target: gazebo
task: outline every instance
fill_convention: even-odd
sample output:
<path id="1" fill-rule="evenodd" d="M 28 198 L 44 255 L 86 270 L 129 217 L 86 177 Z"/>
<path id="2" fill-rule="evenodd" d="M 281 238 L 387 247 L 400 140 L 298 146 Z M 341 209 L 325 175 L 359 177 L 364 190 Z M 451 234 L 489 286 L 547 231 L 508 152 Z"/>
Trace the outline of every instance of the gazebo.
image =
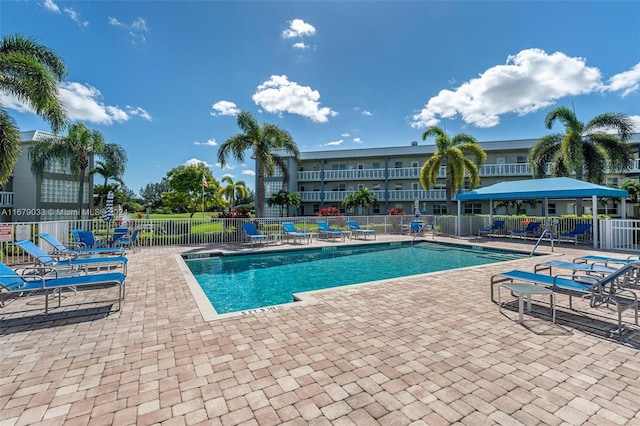
<path id="1" fill-rule="evenodd" d="M 548 199 L 568 199 L 591 198 L 592 202 L 593 240 L 594 249 L 598 247 L 597 198 L 622 198 L 622 219 L 626 218 L 626 199 L 628 195 L 627 191 L 608 187 L 565 177 L 554 178 L 534 179 L 503 182 L 456 195 L 456 199 L 458 203 L 458 229 L 460 229 L 460 220 L 463 201 L 482 200 L 489 200 L 491 207 L 494 200 L 530 200 L 535 199 L 544 201 L 544 210 L 548 220 Z"/>

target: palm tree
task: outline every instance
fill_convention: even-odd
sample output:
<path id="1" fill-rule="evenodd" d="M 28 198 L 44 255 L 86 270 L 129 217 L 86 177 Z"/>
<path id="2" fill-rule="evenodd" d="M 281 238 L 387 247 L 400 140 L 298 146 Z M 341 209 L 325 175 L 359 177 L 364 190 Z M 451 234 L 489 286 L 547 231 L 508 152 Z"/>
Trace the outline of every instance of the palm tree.
<path id="1" fill-rule="evenodd" d="M 357 208 L 357 207 L 361 208 L 361 215 L 365 209 L 367 209 L 377 201 L 374 193 L 368 189 L 368 188 L 364 187 L 353 193 L 348 195 L 343 199 L 342 206 L 346 209 Z"/>
<path id="2" fill-rule="evenodd" d="M 4 36 L 0 45 L 0 92 L 4 92 L 14 96 L 26 104 L 49 123 L 55 134 L 65 127 L 67 116 L 59 96 L 57 83 L 66 75 L 67 71 L 63 61 L 50 49 L 37 43 L 34 38 L 27 38 L 17 34 Z M 12 172 L 21 150 L 21 142 L 20 133 L 15 121 L 0 103 L 0 186 L 7 182 Z"/>
<path id="3" fill-rule="evenodd" d="M 244 161 L 246 151 L 251 149 L 256 165 L 257 177 L 256 216 L 261 217 L 265 203 L 265 176 L 273 176 L 277 167 L 283 174 L 283 189 L 287 189 L 289 178 L 289 171 L 284 158 L 275 153 L 276 150 L 283 151 L 292 155 L 296 162 L 300 161 L 300 153 L 297 146 L 289 133 L 285 130 L 273 124 L 264 123 L 261 127 L 251 113 L 244 111 L 238 114 L 237 123 L 243 133 L 230 137 L 221 144 L 218 151 L 218 161 L 223 168 L 227 164 L 229 155 L 240 162 Z"/>
<path id="4" fill-rule="evenodd" d="M 107 184 L 110 179 L 121 185 L 124 185 L 124 181 L 122 177 L 126 168 L 127 158 L 126 151 L 120 145 L 111 143 L 106 143 L 103 151 L 100 155 L 105 161 L 97 161 L 95 167 L 89 171 L 90 174 L 100 174 L 104 179 L 104 183 L 102 186 L 100 196 L 100 205 L 102 205 L 110 188 Z"/>
<path id="5" fill-rule="evenodd" d="M 534 178 L 545 176 L 547 164 L 551 164 L 551 171 L 553 176 L 569 176 L 573 171 L 576 180 L 584 180 L 598 184 L 604 183 L 607 168 L 617 171 L 624 171 L 630 168 L 633 157 L 630 146 L 628 142 L 634 130 L 632 121 L 623 114 L 615 113 L 605 113 L 592 118 L 586 125 L 578 120 L 575 112 L 566 107 L 557 107 L 548 113 L 545 119 L 545 125 L 547 129 L 551 129 L 556 121 L 560 121 L 565 126 L 565 134 L 559 133 L 543 137 L 534 144 L 529 152 L 530 164 Z M 580 217 L 582 211 L 582 199 L 577 199 L 577 213 Z M 607 133 L 613 129 L 617 134 Z"/>
<path id="6" fill-rule="evenodd" d="M 288 207 L 291 206 L 300 207 L 301 201 L 298 193 L 296 192 L 290 193 L 285 190 L 281 190 L 277 193 L 272 195 L 272 197 L 268 201 L 269 206 L 273 206 L 276 205 L 280 207 L 280 216 L 284 217 Z"/>
<path id="7" fill-rule="evenodd" d="M 78 219 L 81 219 L 85 178 L 85 174 L 93 155 L 103 153 L 105 146 L 104 136 L 98 131 L 88 129 L 84 123 L 80 122 L 69 126 L 68 136 L 59 138 L 47 138 L 36 142 L 29 148 L 29 155 L 31 163 L 31 172 L 40 179 L 55 161 L 65 167 L 69 167 L 73 176 L 79 179 L 78 206 Z"/>
<path id="8" fill-rule="evenodd" d="M 436 136 L 436 152 L 426 160 L 420 171 L 420 184 L 427 190 L 435 186 L 440 169 L 443 163 L 446 165 L 446 193 L 447 211 L 452 213 L 452 196 L 458 189 L 464 185 L 465 174 L 469 173 L 468 182 L 469 188 L 474 189 L 479 185 L 479 167 L 486 161 L 487 155 L 479 144 L 476 139 L 469 135 L 461 133 L 449 138 L 443 130 L 436 126 L 431 126 L 422 135 L 423 140 L 430 136 Z M 466 157 L 472 156 L 473 160 Z"/>
<path id="9" fill-rule="evenodd" d="M 243 180 L 234 181 L 231 176 L 224 176 L 220 181 L 227 184 L 220 191 L 220 195 L 224 197 L 229 204 L 231 208 L 235 208 L 235 202 L 236 198 L 241 199 L 246 198 L 250 195 L 250 191 L 247 189 L 246 184 Z"/>

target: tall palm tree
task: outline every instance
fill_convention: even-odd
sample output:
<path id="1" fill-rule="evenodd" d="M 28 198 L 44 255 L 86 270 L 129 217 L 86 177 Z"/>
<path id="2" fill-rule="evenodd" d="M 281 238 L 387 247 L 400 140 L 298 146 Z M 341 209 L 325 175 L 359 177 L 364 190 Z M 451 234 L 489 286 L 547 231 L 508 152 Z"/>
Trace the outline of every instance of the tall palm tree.
<path id="1" fill-rule="evenodd" d="M 67 116 L 60 99 L 57 85 L 67 73 L 64 63 L 50 48 L 40 45 L 32 38 L 26 38 L 18 34 L 4 36 L 0 45 L 0 92 L 5 92 L 15 97 L 29 106 L 49 123 L 54 133 L 61 131 L 66 125 Z M 0 103 L 0 186 L 7 182 L 12 172 L 21 150 L 21 142 L 20 133 L 15 121 Z"/>
<path id="2" fill-rule="evenodd" d="M 468 173 L 468 184 L 471 189 L 476 188 L 480 183 L 479 172 L 480 166 L 486 161 L 487 155 L 479 144 L 476 139 L 469 135 L 461 133 L 449 138 L 443 130 L 436 126 L 431 126 L 422 135 L 423 140 L 430 136 L 435 136 L 436 152 L 426 160 L 420 171 L 420 184 L 427 190 L 435 186 L 440 169 L 443 163 L 446 165 L 446 194 L 447 212 L 452 213 L 452 197 L 457 190 L 464 185 L 465 174 Z M 466 157 L 471 156 L 473 160 Z"/>
<path id="3" fill-rule="evenodd" d="M 261 127 L 251 113 L 244 111 L 238 114 L 237 123 L 243 133 L 238 134 L 229 138 L 222 143 L 218 151 L 218 161 L 222 167 L 226 165 L 230 156 L 240 162 L 244 161 L 246 151 L 251 150 L 256 164 L 257 175 L 256 202 L 256 216 L 261 218 L 265 203 L 265 176 L 273 176 L 277 167 L 283 174 L 283 189 L 287 189 L 289 178 L 289 171 L 284 158 L 278 155 L 275 151 L 283 151 L 292 155 L 297 163 L 301 155 L 298 148 L 290 134 L 285 130 L 273 124 L 264 123 Z"/>
<path id="4" fill-rule="evenodd" d="M 54 162 L 57 162 L 65 167 L 70 167 L 71 173 L 79 180 L 78 205 L 78 219 L 81 219 L 82 205 L 86 171 L 93 155 L 102 153 L 105 148 L 105 141 L 103 135 L 98 131 L 88 129 L 84 123 L 80 122 L 69 126 L 68 136 L 59 138 L 47 138 L 36 142 L 30 147 L 29 152 L 32 173 L 37 177 L 41 178 Z"/>
<path id="5" fill-rule="evenodd" d="M 604 183 L 607 168 L 616 171 L 628 170 L 634 157 L 628 142 L 634 130 L 632 121 L 623 114 L 615 113 L 606 113 L 598 115 L 585 124 L 579 121 L 574 111 L 566 107 L 557 107 L 548 113 L 545 119 L 545 125 L 547 129 L 551 129 L 556 121 L 560 121 L 565 127 L 565 134 L 559 133 L 546 136 L 537 141 L 529 151 L 530 163 L 534 179 L 546 175 L 547 163 L 551 164 L 551 175 L 556 176 L 568 176 L 574 172 L 576 180 L 584 180 L 598 184 Z M 577 214 L 582 215 L 582 199 L 577 199 Z M 613 129 L 617 134 L 607 133 Z"/>
<path id="6" fill-rule="evenodd" d="M 100 206 L 106 198 L 109 188 L 107 184 L 109 179 L 114 181 L 121 185 L 124 185 L 124 181 L 122 177 L 126 169 L 126 165 L 128 160 L 126 152 L 122 146 L 114 143 L 106 143 L 103 152 L 99 155 L 104 161 L 96 161 L 96 166 L 88 173 L 93 174 L 99 174 L 104 178 L 104 182 L 100 196 Z"/>
<path id="7" fill-rule="evenodd" d="M 221 179 L 221 183 L 227 183 L 220 191 L 220 195 L 224 197 L 229 204 L 231 208 L 235 208 L 235 202 L 236 198 L 240 199 L 248 197 L 250 195 L 250 191 L 247 189 L 246 184 L 243 180 L 234 181 L 231 176 L 225 176 Z"/>

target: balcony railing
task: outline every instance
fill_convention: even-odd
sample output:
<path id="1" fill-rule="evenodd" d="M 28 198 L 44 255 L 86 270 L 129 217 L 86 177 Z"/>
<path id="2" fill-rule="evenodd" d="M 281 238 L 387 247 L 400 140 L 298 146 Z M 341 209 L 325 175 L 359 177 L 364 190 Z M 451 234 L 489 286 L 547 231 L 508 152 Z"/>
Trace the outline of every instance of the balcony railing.
<path id="1" fill-rule="evenodd" d="M 4 192 L 0 191 L 0 207 L 9 207 L 13 206 L 13 192 Z"/>
<path id="2" fill-rule="evenodd" d="M 370 191 L 375 195 L 377 202 L 392 201 L 413 201 L 417 199 L 421 201 L 442 201 L 446 200 L 446 192 L 443 188 L 442 190 L 388 190 L 388 200 L 385 200 L 385 191 Z M 356 191 L 328 191 L 324 193 L 324 202 L 342 202 L 344 197 Z M 304 191 L 299 193 L 302 202 L 320 202 L 323 193 L 319 191 Z"/>

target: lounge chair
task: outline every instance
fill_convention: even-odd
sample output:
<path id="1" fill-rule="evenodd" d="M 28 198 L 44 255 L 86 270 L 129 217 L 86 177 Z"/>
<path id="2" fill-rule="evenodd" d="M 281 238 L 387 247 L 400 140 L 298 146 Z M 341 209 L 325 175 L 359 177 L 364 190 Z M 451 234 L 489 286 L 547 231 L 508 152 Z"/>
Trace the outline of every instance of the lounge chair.
<path id="1" fill-rule="evenodd" d="M 48 315 L 49 305 L 49 294 L 58 291 L 58 307 L 61 307 L 61 294 L 63 289 L 71 289 L 75 291 L 84 287 L 111 285 L 119 285 L 118 308 L 119 311 L 121 307 L 121 302 L 124 297 L 124 289 L 126 274 L 119 272 L 113 272 L 97 274 L 57 277 L 54 270 L 54 277 L 35 274 L 21 274 L 0 262 L 0 308 L 4 308 L 7 304 L 7 297 L 10 296 L 20 297 L 22 295 L 43 292 L 45 293 L 45 315 Z M 24 272 L 29 272 L 27 267 Z"/>
<path id="2" fill-rule="evenodd" d="M 50 254 L 46 252 L 29 240 L 23 240 L 12 243 L 19 247 L 34 258 L 37 267 L 62 268 L 67 268 L 80 269 L 87 272 L 89 268 L 99 269 L 103 267 L 109 268 L 113 266 L 122 266 L 124 275 L 126 274 L 127 258 L 123 256 L 110 256 L 98 257 L 80 258 L 76 256 L 70 255 L 59 256 Z"/>
<path id="3" fill-rule="evenodd" d="M 106 247 L 105 241 L 96 238 L 93 232 L 85 230 L 76 229 L 71 231 L 75 242 L 80 246 L 84 248 L 97 248 Z"/>
<path id="4" fill-rule="evenodd" d="M 359 235 L 363 235 L 365 240 L 367 239 L 367 236 L 372 235 L 374 236 L 374 239 L 376 239 L 376 234 L 375 230 L 370 229 L 366 229 L 360 228 L 360 227 L 357 221 L 347 221 L 347 224 L 354 238 L 358 238 Z"/>
<path id="5" fill-rule="evenodd" d="M 539 229 L 542 223 L 538 222 L 529 222 L 525 228 L 524 229 L 516 230 L 512 230 L 511 233 L 511 239 L 515 236 L 521 236 L 525 238 L 530 235 L 530 236 L 535 237 L 536 233 Z"/>
<path id="6" fill-rule="evenodd" d="M 579 263 L 555 260 L 550 260 L 534 265 L 534 272 L 548 270 L 550 275 L 552 275 L 552 269 L 557 268 L 575 271 L 584 272 L 588 274 L 601 274 L 606 275 L 614 272 L 617 269 L 597 264 Z"/>
<path id="7" fill-rule="evenodd" d="M 631 263 L 638 262 L 640 259 L 638 256 L 630 256 L 626 258 L 619 258 L 607 256 L 597 255 L 584 255 L 573 259 L 573 263 L 587 263 L 591 262 L 597 264 L 601 264 L 606 267 L 612 264 L 626 265 Z"/>
<path id="8" fill-rule="evenodd" d="M 306 238 L 308 245 L 311 241 L 311 234 L 304 232 L 299 232 L 295 227 L 294 222 L 283 222 L 283 226 L 284 234 L 285 238 L 293 238 L 294 244 L 297 238 L 301 241 Z"/>
<path id="9" fill-rule="evenodd" d="M 506 221 L 504 220 L 496 220 L 492 225 L 485 227 L 479 228 L 478 230 L 478 234 L 479 238 L 482 234 L 489 235 L 502 234 L 504 231 Z"/>
<path id="10" fill-rule="evenodd" d="M 559 238 L 572 239 L 577 246 L 579 237 L 586 240 L 590 239 L 592 225 L 587 223 L 580 223 L 576 224 L 573 230 L 569 232 L 559 234 Z"/>
<path id="11" fill-rule="evenodd" d="M 250 241 L 252 249 L 255 241 L 264 242 L 266 243 L 268 240 L 268 236 L 259 232 L 254 222 L 249 222 L 247 223 L 243 223 L 242 226 L 244 233 L 245 237 Z"/>
<path id="12" fill-rule="evenodd" d="M 506 282 L 527 282 L 546 287 L 555 292 L 569 296 L 569 308 L 572 309 L 572 296 L 590 299 L 590 307 L 595 308 L 602 305 L 616 305 L 618 318 L 618 335 L 622 333 L 622 313 L 628 309 L 634 309 L 635 324 L 638 325 L 638 302 L 637 295 L 632 291 L 625 288 L 623 282 L 636 275 L 640 269 L 640 262 L 635 262 L 624 266 L 607 275 L 600 277 L 589 275 L 581 275 L 575 274 L 568 276 L 554 276 L 519 270 L 513 270 L 493 275 L 491 279 L 491 299 L 494 303 L 494 285 Z"/>
<path id="13" fill-rule="evenodd" d="M 131 247 L 133 252 L 135 253 L 136 246 L 138 246 L 137 238 L 140 231 L 140 228 L 135 228 L 130 235 L 125 235 L 120 237 L 114 241 L 114 246 L 118 246 L 124 249 Z"/>
<path id="14" fill-rule="evenodd" d="M 41 238 L 53 247 L 54 251 L 49 253 L 56 255 L 75 253 L 79 256 L 87 256 L 99 254 L 107 254 L 124 255 L 124 247 L 115 247 L 81 248 L 68 247 L 63 244 L 53 236 L 47 233 L 43 233 L 38 235 Z"/>
<path id="15" fill-rule="evenodd" d="M 317 222 L 319 232 L 318 237 L 320 238 L 323 236 L 327 238 L 327 239 L 332 238 L 341 238 L 344 242 L 345 238 L 345 232 L 338 230 L 332 230 L 329 226 L 328 222 L 324 221 L 320 221 L 322 222 Z"/>
<path id="16" fill-rule="evenodd" d="M 113 232 L 113 234 L 110 239 L 111 239 L 112 244 L 115 245 L 119 244 L 119 243 L 121 239 L 129 236 L 129 228 L 127 227 L 116 227 Z"/>

